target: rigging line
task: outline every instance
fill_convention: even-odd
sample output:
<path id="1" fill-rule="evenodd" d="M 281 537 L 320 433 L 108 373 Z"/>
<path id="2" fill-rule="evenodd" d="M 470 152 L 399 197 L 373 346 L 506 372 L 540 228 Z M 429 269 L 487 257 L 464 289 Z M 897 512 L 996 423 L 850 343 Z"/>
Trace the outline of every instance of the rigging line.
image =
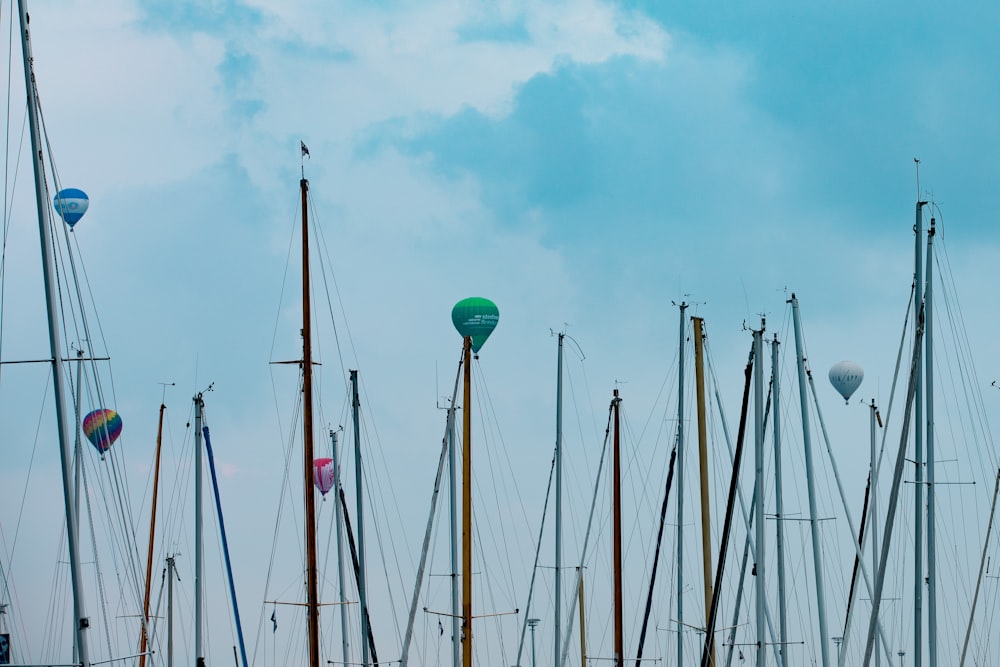
<path id="1" fill-rule="evenodd" d="M 314 206 L 310 206 L 313 214 L 310 220 L 315 236 L 319 241 L 324 253 L 317 253 L 320 266 L 320 274 L 323 279 L 324 292 L 326 296 L 327 306 L 333 331 L 342 377 L 346 377 L 347 368 L 344 362 L 340 340 L 330 296 L 329 283 L 327 279 L 327 270 L 329 264 L 329 273 L 332 278 L 346 326 L 346 316 L 332 267 L 332 260 L 322 227 L 319 223 L 318 215 Z"/>
<path id="2" fill-rule="evenodd" d="M 971 404 L 975 406 L 980 421 L 980 425 L 989 442 L 993 442 L 989 427 L 989 421 L 986 417 L 986 409 L 976 371 L 976 366 L 971 357 L 971 345 L 956 287 L 947 247 L 942 238 L 939 242 L 939 251 L 935 256 L 939 269 L 939 273 L 945 294 L 944 302 L 949 315 L 948 320 L 954 332 L 955 338 L 964 344 L 956 347 L 966 354 L 956 354 L 959 358 L 967 357 L 963 366 L 969 368 L 968 373 L 973 377 L 975 390 Z M 967 389 L 970 383 L 964 383 Z M 953 313 L 952 302 L 955 307 Z M 943 280 L 947 275 L 947 281 Z M 997 463 L 994 457 L 993 463 Z"/>
<path id="3" fill-rule="evenodd" d="M 579 465 L 573 456 L 563 462 L 568 464 L 570 477 L 572 481 L 570 485 L 571 490 L 579 490 L 578 500 L 582 503 L 586 503 L 586 487 L 590 485 L 585 480 L 591 479 L 593 475 L 589 459 L 586 455 L 578 457 L 582 460 L 583 474 L 580 474 Z M 573 413 L 576 418 L 577 433 L 579 438 L 577 442 L 578 451 L 586 453 L 580 444 L 588 441 L 584 434 L 577 389 L 573 381 L 572 367 L 568 364 L 564 364 L 564 386 L 568 387 L 570 402 L 573 408 Z M 578 545 L 582 537 L 579 533 L 579 527 L 576 521 L 570 521 L 569 525 L 574 545 Z M 564 435 L 564 448 L 567 440 Z M 571 499 L 570 504 L 576 501 Z"/>
<path id="4" fill-rule="evenodd" d="M 173 447 L 173 440 L 170 438 L 172 458 L 175 462 L 175 472 L 169 501 L 167 505 L 167 513 L 164 532 L 166 537 L 164 544 L 172 544 L 175 552 L 178 539 L 177 535 L 182 534 L 181 527 L 186 513 L 187 503 L 191 495 L 189 491 L 192 479 L 193 466 L 189 464 L 194 440 L 190 436 L 190 425 L 193 420 L 193 400 L 188 409 L 185 430 L 182 439 L 180 451 Z M 185 539 L 187 534 L 183 533 Z"/>
<path id="5" fill-rule="evenodd" d="M 392 481 L 385 453 L 385 448 L 382 443 L 374 417 L 373 403 L 369 396 L 365 382 L 365 377 L 358 373 L 361 391 L 369 408 L 367 413 L 372 415 L 371 421 L 362 414 L 362 424 L 365 430 L 365 439 L 368 444 L 375 442 L 375 449 L 379 455 L 378 460 L 381 464 L 381 473 L 385 479 Z M 399 501 L 394 491 L 396 485 L 389 483 L 390 492 L 388 495 L 391 499 L 399 525 L 399 535 L 405 535 L 407 527 L 403 520 L 403 515 L 399 506 Z M 400 549 L 396 549 L 395 536 L 395 531 L 389 530 L 390 544 L 393 548 L 393 555 L 396 562 L 400 588 L 405 591 L 406 587 L 399 564 L 399 555 Z M 381 509 L 387 528 L 389 527 L 388 518 L 389 514 L 385 498 L 386 494 L 382 494 L 376 499 L 382 502 Z M 408 559 L 410 568 L 415 568 L 410 549 L 401 549 Z M 399 634 L 398 619 L 394 616 L 394 620 L 397 624 L 397 635 Z M 370 452 L 374 449 L 369 446 L 365 452 Z"/>
<path id="6" fill-rule="evenodd" d="M 480 391 L 476 392 L 476 397 L 480 402 L 480 414 L 490 417 L 489 426 L 495 428 L 500 447 L 485 447 L 487 458 L 491 465 L 488 468 L 493 486 L 494 497 L 499 517 L 507 516 L 500 504 L 500 490 L 497 483 L 496 470 L 502 462 L 498 461 L 494 464 L 494 455 L 498 452 L 503 453 L 507 470 L 510 474 L 510 483 L 504 487 L 512 487 L 522 514 L 523 525 L 530 525 L 529 519 L 523 497 L 517 484 L 516 476 L 506 443 L 500 430 L 495 405 L 479 361 L 476 359 L 477 369 L 476 378 Z M 520 553 L 522 535 L 518 531 L 513 532 L 514 542 L 507 538 L 508 521 L 499 520 L 494 522 L 488 522 L 491 537 L 495 528 L 499 528 L 502 538 L 500 542 L 494 541 L 494 547 L 499 553 L 499 545 L 509 546 L 513 543 Z M 504 554 L 507 567 L 508 584 L 511 588 L 506 591 L 508 604 L 513 606 L 517 599 L 513 589 L 515 580 L 511 566 L 511 559 L 508 554 Z M 485 442 L 490 441 L 485 418 L 481 425 Z M 522 568 L 521 572 L 522 578 L 526 573 L 521 562 Z"/>
<path id="7" fill-rule="evenodd" d="M 397 609 L 393 587 L 389 583 L 389 569 L 387 564 L 385 544 L 383 538 L 383 531 L 377 516 L 373 516 L 371 521 L 375 531 L 375 535 L 386 583 L 386 591 L 389 597 L 390 606 L 393 610 Z M 387 514 L 384 506 L 376 503 L 376 495 L 370 484 L 364 489 L 358 489 L 357 492 L 367 494 L 369 507 L 381 509 L 383 520 Z M 402 574 L 399 566 L 398 555 L 392 535 L 393 531 L 389 530 L 390 543 L 393 547 L 393 554 L 396 564 L 396 569 L 402 585 Z M 397 614 L 394 611 L 392 615 L 394 627 L 398 640 L 402 641 Z M 369 610 L 371 606 L 370 600 L 368 606 Z"/>
<path id="8" fill-rule="evenodd" d="M 539 566 L 538 565 L 548 505 L 552 489 L 556 458 L 556 452 L 554 451 L 551 463 L 545 498 L 543 503 L 542 514 L 538 535 L 538 539 L 528 592 L 527 600 L 524 610 L 524 621 L 520 636 L 515 664 L 520 665 L 528 625 L 527 621 L 531 614 L 531 604 L 536 576 Z M 561 604 L 560 600 L 556 600 L 556 604 Z"/>
<path id="9" fill-rule="evenodd" d="M 704 353 L 711 385 L 714 390 L 714 396 L 724 437 L 730 457 L 730 462 L 735 461 L 735 452 L 729 431 L 714 365 L 710 339 L 704 340 Z M 781 664 L 780 646 L 778 642 L 770 607 L 765 599 L 764 608 L 767 630 L 774 648 L 776 663 Z M 755 542 L 752 535 L 751 525 L 747 510 L 747 505 L 741 484 L 737 489 L 738 498 L 744 525 L 751 540 L 751 549 L 755 549 Z M 765 415 L 763 436 L 766 436 L 767 420 Z M 763 503 L 763 492 L 760 492 L 761 499 Z"/>
<path id="10" fill-rule="evenodd" d="M 290 496 L 293 492 L 290 486 L 289 471 L 294 450 L 294 425 L 291 432 L 288 436 L 286 442 L 281 489 L 279 495 L 279 502 L 275 520 L 270 557 L 264 586 L 265 596 L 270 589 L 279 539 L 281 520 L 285 505 L 286 493 Z M 265 636 L 263 630 L 266 611 L 265 607 L 261 605 L 256 636 L 254 643 L 252 663 L 256 663 L 257 652 L 261 637 Z M 291 424 L 295 424 L 301 400 L 301 390 L 295 394 L 299 397 L 295 404 Z M 299 543 L 299 557 L 302 558 L 302 547 Z M 277 398 L 275 393 L 275 400 L 277 409 Z M 274 375 L 272 370 L 272 386 Z"/>
<path id="11" fill-rule="evenodd" d="M 889 399 L 884 420 L 882 436 L 877 459 L 876 471 L 882 470 L 882 460 L 889 431 L 890 418 L 891 418 L 897 384 L 901 368 L 903 351 L 905 347 L 907 337 L 908 329 L 914 298 L 915 283 L 911 283 L 911 291 L 907 303 L 902 330 L 890 392 Z"/>
<path id="12" fill-rule="evenodd" d="M 415 587 L 411 602 L 406 632 L 402 645 L 401 656 L 401 667 L 406 667 L 408 660 L 408 652 L 412 634 L 412 627 L 415 620 L 416 608 L 422 584 L 428 546 L 434 516 L 436 512 L 437 502 L 444 467 L 450 447 L 454 447 L 457 438 L 449 438 L 453 428 L 455 417 L 457 395 L 464 357 L 464 351 L 458 365 L 450 406 L 447 412 L 445 431 L 443 438 L 442 451 L 440 457 L 432 495 L 430 512 L 423 542 L 420 560 L 415 581 Z M 455 503 L 452 496 L 450 502 Z"/>
<path id="13" fill-rule="evenodd" d="M 594 484 L 594 489 L 580 560 L 580 567 L 578 571 L 577 584 L 573 587 L 574 591 L 569 609 L 569 613 L 566 627 L 572 627 L 574 622 L 580 588 L 579 583 L 583 576 L 583 566 L 586 562 L 586 556 L 595 510 L 599 495 L 601 475 L 611 436 L 611 427 L 613 415 L 613 404 L 608 409 L 608 415 L 603 444 Z M 568 653 L 570 640 L 573 633 L 567 632 L 561 652 L 560 663 L 564 664 Z"/>
<path id="14" fill-rule="evenodd" d="M 624 473 L 631 486 L 633 500 L 637 506 L 635 510 L 636 518 L 639 513 L 638 508 L 639 502 L 634 499 L 641 498 L 646 509 L 651 513 L 655 512 L 655 508 L 651 501 L 649 489 L 649 480 L 651 465 L 639 466 L 640 470 L 646 473 L 638 489 L 642 493 L 637 493 L 637 485 L 633 473 L 634 467 L 638 465 L 639 451 L 638 442 L 631 428 L 628 412 L 619 404 L 622 430 L 626 437 L 622 437 L 625 446 L 631 446 Z M 632 554 L 634 541 L 642 544 L 643 537 L 639 520 L 632 520 L 629 533 L 625 540 L 623 552 L 626 557 Z"/>
<path id="15" fill-rule="evenodd" d="M 477 392 L 477 398 L 485 403 L 481 408 L 483 416 L 489 414 L 491 423 L 496 427 L 496 431 L 500 444 L 498 450 L 503 453 L 507 469 L 510 474 L 510 485 L 514 490 L 514 494 L 517 499 L 524 525 L 530 525 L 530 521 L 525 504 L 523 495 L 520 490 L 508 447 L 499 428 L 499 421 L 497 417 L 496 408 L 481 364 L 478 359 L 474 361 L 477 367 L 475 377 L 479 383 L 481 391 Z M 488 454 L 492 454 L 492 448 L 487 449 Z M 514 577 L 510 572 L 512 582 Z M 484 434 L 486 427 L 483 423 Z M 515 534 L 520 537 L 520 533 Z"/>
<path id="16" fill-rule="evenodd" d="M 27 101 L 25 104 L 20 137 L 14 174 L 13 183 L 11 183 L 9 170 L 10 160 L 10 132 L 12 67 L 14 62 L 13 53 L 13 21 L 9 22 L 8 50 L 7 93 L 5 115 L 5 141 L 4 181 L 5 187 L 4 200 L 2 248 L 0 248 L 0 324 L 2 326 L 5 300 L 4 277 L 6 270 L 6 252 L 12 213 L 11 207 L 18 176 L 20 172 L 21 155 L 23 150 L 27 128 L 28 110 Z M 3 329 L 0 325 L 0 353 L 2 351 Z M 13 4 L 11 3 L 9 16 L 13 16 Z"/>
<path id="17" fill-rule="evenodd" d="M 120 592 L 127 589 L 122 583 L 122 568 L 131 579 L 130 592 L 134 595 L 133 602 L 138 603 L 140 599 L 139 594 L 140 587 L 138 571 L 138 549 L 132 524 L 125 514 L 127 499 L 123 497 L 120 478 L 124 473 L 117 461 L 116 450 L 108 450 L 106 463 L 110 466 L 110 471 L 105 470 L 111 489 L 106 488 L 100 478 L 100 471 L 97 472 L 102 498 L 107 499 L 109 490 L 113 492 L 114 503 L 119 514 L 113 520 L 106 501 L 103 507 L 106 520 L 106 529 L 112 539 L 111 552 L 117 582 Z M 97 555 L 95 543 L 95 560 Z M 119 557 L 122 561 L 119 565 Z"/>
<path id="18" fill-rule="evenodd" d="M 16 591 L 13 586 L 13 582 L 9 580 L 7 572 L 0 561 L 0 583 L 2 583 L 2 589 L 0 599 L 4 599 L 8 601 L 14 609 L 20 609 L 20 603 Z M 18 639 L 21 645 L 27 646 L 27 641 L 23 626 L 18 615 L 9 616 L 8 625 L 12 630 L 12 632 Z M 5 554 L 7 553 L 7 545 L 5 535 L 0 525 L 0 542 L 2 542 Z"/>
<path id="19" fill-rule="evenodd" d="M 18 516 L 10 549 L 10 554 L 8 560 L 8 564 L 7 575 L 11 576 L 13 569 L 13 561 L 16 550 L 22 520 L 26 503 L 26 498 L 32 472 L 33 468 L 33 464 L 37 450 L 42 421 L 45 410 L 45 402 L 43 398 L 36 425 L 35 435 L 30 458 L 29 457 L 28 469 L 23 490 Z M 46 373 L 46 381 L 43 396 L 47 394 L 51 385 L 52 373 Z M 7 586 L 6 578 L 3 585 Z"/>
<path id="20" fill-rule="evenodd" d="M 15 170 L 14 181 L 10 188 L 5 188 L 2 247 L 0 247 L 0 354 L 3 349 L 3 327 L 6 298 L 5 281 L 7 261 L 7 245 L 12 213 L 8 207 L 8 203 L 16 186 L 20 163 L 21 153 L 23 149 L 25 135 L 27 131 L 27 104 L 24 118 L 22 122 L 21 141 L 19 146 L 17 159 L 15 163 L 19 168 Z M 8 143 L 5 164 L 5 185 L 7 182 L 8 176 L 6 171 L 9 158 L 9 141 Z M 9 99 L 8 101 L 8 125 L 9 123 Z M 2 367 L 0 367 L 0 376 L 2 376 Z M 7 137 L 9 138 L 9 131 Z"/>
<path id="21" fill-rule="evenodd" d="M 94 557 L 95 570 L 97 578 L 97 584 L 100 600 L 100 605 L 105 627 L 105 636 L 107 644 L 109 658 L 114 655 L 111 644 L 110 629 L 110 624 L 107 615 L 107 604 L 106 593 L 99 561 L 97 550 L 97 544 L 96 533 L 94 529 L 93 512 L 88 482 L 88 476 L 86 472 L 86 466 L 81 466 L 81 477 L 83 481 L 84 491 L 91 541 Z"/>

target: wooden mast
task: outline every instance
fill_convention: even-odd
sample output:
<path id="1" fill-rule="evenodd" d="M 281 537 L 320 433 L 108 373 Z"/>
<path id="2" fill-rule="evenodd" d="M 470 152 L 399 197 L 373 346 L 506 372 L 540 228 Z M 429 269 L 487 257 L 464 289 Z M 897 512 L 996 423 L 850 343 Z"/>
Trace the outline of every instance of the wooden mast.
<path id="1" fill-rule="evenodd" d="M 613 394 L 612 408 L 613 412 L 613 470 L 612 474 L 613 488 L 613 568 L 614 590 L 614 667 L 624 667 L 623 632 L 623 615 L 622 568 L 621 525 L 620 442 L 620 399 L 617 388 Z"/>
<path id="2" fill-rule="evenodd" d="M 706 416 L 704 360 L 703 318 L 693 317 L 695 358 L 697 412 L 699 452 L 702 532 L 703 569 L 705 601 L 706 627 L 711 623 L 711 606 L 713 594 L 710 516 L 709 497 L 708 450 Z M 710 664 L 714 664 L 714 641 L 711 641 Z"/>
<path id="3" fill-rule="evenodd" d="M 463 591 L 462 610 L 462 641 L 463 667 L 472 667 L 472 500 L 471 477 L 471 374 L 472 336 L 465 336 L 464 340 L 463 381 L 463 405 L 462 510 L 462 545 L 463 549 L 462 564 L 462 587 Z"/>
<path id="4" fill-rule="evenodd" d="M 147 570 L 143 608 L 139 662 L 139 667 L 145 667 L 148 636 L 149 610 L 151 583 L 151 577 L 153 570 L 154 539 L 156 520 L 159 475 L 161 456 L 163 418 L 166 406 L 161 402 L 159 413 L 154 471 L 154 482 L 152 496 L 152 504 L 147 559 Z"/>
<path id="5" fill-rule="evenodd" d="M 307 625 L 309 656 L 309 667 L 319 667 L 318 598 L 315 528 L 315 502 L 313 485 L 312 369 L 308 231 L 308 181 L 302 176 L 300 183 L 302 214 L 302 312 L 303 320 L 302 329 L 303 349 L 302 372 L 303 412 L 303 439 L 305 522 L 307 609 Z"/>

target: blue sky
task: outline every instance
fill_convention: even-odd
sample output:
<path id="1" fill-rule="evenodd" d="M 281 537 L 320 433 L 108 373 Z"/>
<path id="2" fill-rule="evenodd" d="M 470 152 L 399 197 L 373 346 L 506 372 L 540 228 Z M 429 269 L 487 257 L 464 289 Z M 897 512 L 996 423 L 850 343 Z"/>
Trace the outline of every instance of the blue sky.
<path id="1" fill-rule="evenodd" d="M 991 288 L 1000 238 L 992 217 L 998 148 L 997 8 L 985 2 L 952 9 L 932 3 L 757 3 L 725 8 L 649 2 L 385 2 L 348 5 L 323 2 L 112 2 L 99 9 L 67 0 L 31 7 L 36 67 L 47 126 L 62 183 L 88 191 L 92 208 L 75 232 L 106 338 L 137 505 L 149 463 L 162 382 L 178 383 L 166 396 L 176 451 L 183 447 L 191 395 L 214 381 L 209 407 L 218 457 L 228 466 L 223 491 L 244 604 L 256 622 L 280 487 L 281 447 L 291 424 L 295 377 L 268 365 L 299 354 L 294 256 L 286 267 L 298 214 L 299 140 L 312 151 L 305 169 L 339 295 L 332 298 L 341 348 L 338 353 L 328 320 L 319 320 L 323 425 L 343 423 L 344 366 L 361 369 L 372 427 L 373 466 L 401 509 L 397 519 L 407 597 L 444 421 L 435 404 L 447 390 L 460 344 L 448 317 L 452 303 L 475 293 L 499 304 L 501 322 L 481 361 L 499 432 L 526 521 L 517 544 L 529 549 L 537 528 L 553 437 L 554 343 L 549 331 L 568 328 L 587 358 L 575 371 L 577 433 L 576 501 L 586 507 L 608 395 L 617 381 L 636 424 L 637 453 L 653 447 L 658 467 L 672 427 L 653 425 L 677 409 L 659 393 L 676 371 L 677 311 L 671 302 L 690 301 L 704 317 L 734 429 L 749 333 L 761 313 L 791 350 L 786 298 L 797 292 L 817 379 L 836 361 L 850 357 L 867 368 L 863 396 L 886 401 L 912 273 L 914 157 L 921 158 L 920 194 L 939 203 L 943 240 L 983 393 L 997 368 L 995 297 Z M 4 359 L 45 356 L 37 291 L 9 287 L 35 284 L 37 245 L 31 211 L 12 222 L 5 262 Z M 826 420 L 842 449 L 852 498 L 860 497 L 867 460 L 867 416 L 861 408 Z M 44 376 L 4 370 L 0 415 L 37 415 L 43 406 Z M 27 460 L 25 455 L 3 472 L 3 507 L 18 507 Z M 31 546 L 47 566 L 28 577 L 48 578 L 54 534 Z M 13 201 L 18 212 L 31 203 L 24 164 Z M 12 439 L 33 442 L 34 417 Z M 656 480 L 634 484 L 634 494 L 655 494 Z M 844 407 L 825 385 L 830 411 Z M 573 518 L 577 541 L 585 515 Z"/>

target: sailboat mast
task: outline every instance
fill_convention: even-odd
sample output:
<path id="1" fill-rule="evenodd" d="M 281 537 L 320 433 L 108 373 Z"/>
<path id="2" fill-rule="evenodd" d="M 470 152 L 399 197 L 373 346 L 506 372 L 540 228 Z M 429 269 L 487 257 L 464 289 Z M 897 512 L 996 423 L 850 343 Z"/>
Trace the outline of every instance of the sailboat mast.
<path id="1" fill-rule="evenodd" d="M 755 600 L 756 654 L 755 665 L 765 666 L 764 612 L 766 591 L 765 580 L 765 549 L 763 525 L 764 521 L 763 502 L 757 502 L 754 517 L 756 534 L 755 555 L 756 572 L 755 583 Z M 764 436 L 764 401 L 762 363 L 762 347 L 763 321 L 760 329 L 752 332 L 753 337 L 755 416 L 754 440 L 755 444 L 755 488 L 761 501 L 763 496 Z"/>
<path id="2" fill-rule="evenodd" d="M 162 431 L 164 414 L 166 407 L 162 402 L 159 411 L 154 472 L 154 480 L 151 505 L 150 529 L 147 556 L 147 569 L 144 598 L 139 661 L 139 667 L 145 667 L 148 636 L 149 610 L 151 583 L 153 567 L 154 537 L 155 533 L 159 475 L 161 457 Z"/>
<path id="3" fill-rule="evenodd" d="M 366 667 L 369 663 L 369 643 L 363 640 L 370 637 L 371 629 L 367 601 L 367 588 L 363 509 L 363 485 L 362 462 L 360 447 L 360 405 L 358 383 L 358 370 L 350 370 L 350 377 L 352 396 L 352 410 L 354 431 L 357 529 L 358 553 L 358 580 L 359 600 L 361 608 L 362 654 L 362 664 Z"/>
<path id="4" fill-rule="evenodd" d="M 870 496 L 870 532 L 872 539 L 872 553 L 873 569 L 877 572 L 879 564 L 878 559 L 879 548 L 878 537 L 878 529 L 879 515 L 877 507 L 877 482 L 878 478 L 876 428 L 876 424 L 879 419 L 875 399 L 871 399 L 870 410 L 870 483 L 871 487 Z M 875 657 L 875 667 L 880 667 L 880 657 L 877 651 Z"/>
<path id="5" fill-rule="evenodd" d="M 462 590 L 462 614 L 463 624 L 462 631 L 463 667 L 472 667 L 472 517 L 471 458 L 471 372 L 472 340 L 471 336 L 464 336 L 463 386 L 463 441 L 462 480 Z"/>
<path id="6" fill-rule="evenodd" d="M 790 299 L 792 306 L 800 400 L 800 408 L 803 427 L 803 444 L 806 473 L 807 489 L 810 517 L 811 536 L 816 590 L 816 600 L 823 667 L 829 667 L 829 653 L 823 573 L 815 488 L 807 390 L 807 383 L 805 365 L 805 354 L 801 332 L 798 301 L 794 292 Z"/>
<path id="7" fill-rule="evenodd" d="M 922 616 L 924 577 L 923 567 L 924 489 L 923 414 L 923 380 L 922 365 L 919 361 L 922 350 L 918 353 L 914 406 L 914 462 L 915 466 L 914 499 L 914 648 L 913 667 L 922 667 L 922 637 L 923 623 Z M 918 201 L 916 205 L 914 230 L 915 234 L 914 269 L 914 312 L 919 312 L 923 301 L 923 284 L 922 247 L 923 225 L 922 210 L 926 202 Z"/>
<path id="8" fill-rule="evenodd" d="M 338 578 L 341 626 L 342 650 L 342 659 L 345 665 L 349 662 L 348 641 L 347 608 L 343 552 L 343 509 L 339 501 L 335 506 L 335 529 L 338 567 Z M 334 473 L 334 487 L 339 495 L 342 481 L 340 477 L 340 463 L 337 432 L 331 429 L 330 434 L 331 438 L 332 458 Z"/>
<path id="9" fill-rule="evenodd" d="M 195 654 L 197 667 L 204 667 L 205 663 L 203 647 L 203 581 L 204 577 L 203 538 L 203 516 L 202 507 L 203 485 L 203 461 L 202 428 L 204 403 L 202 393 L 198 393 L 194 398 L 195 422 L 194 442 L 195 446 L 194 460 L 195 470 L 195 570 L 194 577 L 195 599 Z"/>
<path id="10" fill-rule="evenodd" d="M 302 219 L 302 328 L 303 350 L 302 372 L 303 412 L 303 442 L 305 521 L 307 608 L 307 627 L 309 658 L 309 667 L 319 667 L 318 596 L 318 577 L 316 559 L 315 516 L 315 499 L 313 487 L 313 459 L 312 365 L 308 227 L 308 181 L 304 177 L 300 179 L 300 188 Z"/>
<path id="11" fill-rule="evenodd" d="M 703 318 L 693 317 L 696 391 L 696 404 L 698 424 L 701 505 L 704 598 L 705 602 L 706 628 L 710 623 L 713 584 L 712 579 L 711 531 L 710 520 L 708 454 L 705 390 Z M 714 664 L 714 641 L 712 641 L 710 664 Z"/>
<path id="12" fill-rule="evenodd" d="M 461 616 L 462 610 L 459 586 L 459 512 L 457 492 L 457 484 L 455 422 L 455 392 L 453 392 L 451 404 L 448 408 L 447 428 L 449 467 L 450 529 L 451 535 L 450 544 L 452 620 L 452 667 L 459 667 L 461 659 Z"/>
<path id="13" fill-rule="evenodd" d="M 779 343 L 776 333 L 772 342 L 772 412 L 773 418 L 772 425 L 774 449 L 776 533 L 776 563 L 778 586 L 779 626 L 780 667 L 787 667 L 787 614 L 785 594 L 784 527 L 782 484 L 782 468 L 780 426 L 780 390 Z"/>
<path id="14" fill-rule="evenodd" d="M 89 667 L 90 663 L 86 629 L 91 625 L 86 615 L 81 570 L 78 537 L 78 517 L 73 506 L 70 445 L 72 439 L 66 417 L 69 413 L 60 337 L 60 322 L 56 294 L 58 284 L 51 251 L 53 244 L 50 235 L 50 212 L 48 198 L 44 194 L 44 165 L 42 160 L 43 150 L 38 118 L 37 95 L 32 67 L 33 58 L 28 27 L 26 0 L 19 0 L 18 5 L 30 135 L 32 150 L 37 213 L 39 228 L 50 350 L 52 364 L 54 393 L 69 556 L 74 607 L 74 627 L 76 635 L 77 659 L 82 667 Z"/>
<path id="15" fill-rule="evenodd" d="M 621 400 L 617 389 L 615 388 L 612 401 L 613 413 L 613 469 L 612 473 L 613 493 L 613 576 L 614 598 L 614 667 L 624 667 L 623 628 L 622 554 L 621 498 L 620 423 L 620 406 Z"/>
<path id="16" fill-rule="evenodd" d="M 677 502 L 676 517 L 676 606 L 677 640 L 676 649 L 678 666 L 685 664 L 683 657 L 683 634 L 684 630 L 683 599 L 684 585 L 683 562 L 684 491 L 684 363 L 685 311 L 688 305 L 682 301 L 679 307 L 680 314 L 679 349 L 677 438 L 676 445 Z"/>
<path id="17" fill-rule="evenodd" d="M 926 422 L 927 496 L 927 528 L 926 532 L 927 544 L 928 629 L 929 661 L 930 667 L 937 667 L 936 565 L 935 516 L 935 460 L 933 382 L 933 364 L 932 261 L 933 239 L 935 235 L 935 219 L 932 212 L 927 239 L 925 313 L 926 397 Z"/>
<path id="18" fill-rule="evenodd" d="M 82 484 L 82 463 L 81 428 L 77 428 L 75 436 L 73 462 L 74 460 L 74 512 L 78 518 L 80 515 L 80 500 Z M 82 412 L 81 408 L 82 394 L 82 367 L 84 353 L 82 349 L 77 352 L 76 374 L 75 419 L 77 424 L 82 424 Z M 78 651 L 74 634 L 73 657 L 74 662 L 78 660 Z M 79 532 L 79 519 L 76 528 Z M 77 534 L 77 541 L 79 541 L 79 534 Z"/>
<path id="19" fill-rule="evenodd" d="M 174 556 L 172 555 L 167 557 L 166 561 L 167 565 L 167 652 L 167 667 L 173 667 L 173 585 L 175 574 L 174 570 L 175 566 Z"/>
<path id="20" fill-rule="evenodd" d="M 557 372 L 556 421 L 555 472 L 555 597 L 554 624 L 554 637 L 555 667 L 560 667 L 561 612 L 562 608 L 561 577 L 562 490 L 562 374 L 564 339 L 564 333 L 559 333 L 558 338 Z"/>
<path id="21" fill-rule="evenodd" d="M 582 568 L 578 568 L 580 575 L 578 578 L 578 583 L 579 587 L 578 591 L 580 638 L 581 662 L 581 667 L 586 667 L 586 632 L 585 613 L 584 590 L 584 583 L 582 573 Z"/>

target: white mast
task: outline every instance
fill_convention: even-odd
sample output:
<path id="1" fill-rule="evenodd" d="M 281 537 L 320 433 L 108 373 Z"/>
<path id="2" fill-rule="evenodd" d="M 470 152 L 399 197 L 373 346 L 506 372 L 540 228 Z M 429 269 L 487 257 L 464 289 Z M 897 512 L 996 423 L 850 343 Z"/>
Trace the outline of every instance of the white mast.
<path id="1" fill-rule="evenodd" d="M 31 49 L 26 0 L 18 0 L 19 18 L 33 162 L 37 214 L 39 226 L 51 360 L 64 501 L 74 609 L 74 626 L 77 656 L 81 667 L 89 667 L 90 661 L 86 630 L 91 626 L 86 614 L 81 572 L 78 537 L 78 517 L 75 511 L 71 475 L 71 457 L 70 450 L 72 439 L 66 417 L 69 413 L 60 339 L 60 322 L 56 294 L 58 286 L 53 259 L 50 253 L 53 246 L 50 234 L 50 214 L 48 198 L 45 194 L 45 179 L 42 142 L 39 128 L 37 92 L 32 68 L 33 58 Z"/>

